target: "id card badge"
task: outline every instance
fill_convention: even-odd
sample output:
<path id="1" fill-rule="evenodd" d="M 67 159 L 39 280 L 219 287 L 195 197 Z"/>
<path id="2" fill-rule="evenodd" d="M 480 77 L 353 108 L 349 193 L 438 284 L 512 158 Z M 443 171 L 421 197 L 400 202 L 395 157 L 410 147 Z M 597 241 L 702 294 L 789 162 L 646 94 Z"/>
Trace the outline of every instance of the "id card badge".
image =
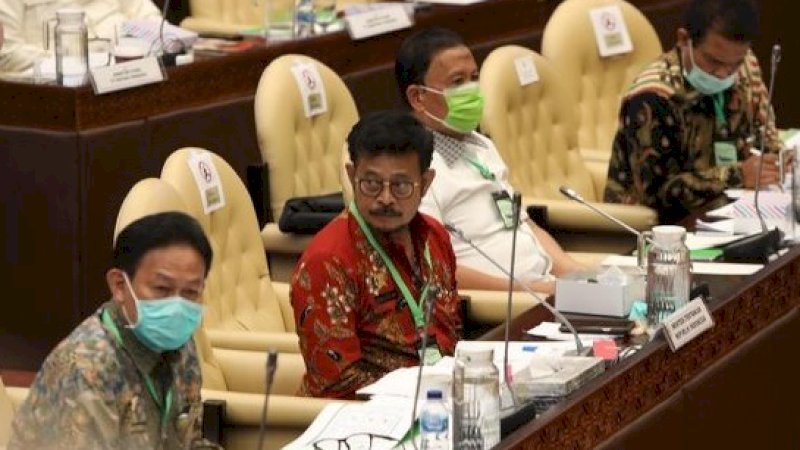
<path id="1" fill-rule="evenodd" d="M 421 348 L 422 344 L 422 339 L 419 340 L 418 349 L 417 348 L 421 363 L 424 365 L 431 365 L 435 364 L 442 359 L 442 355 L 438 347 L 438 345 L 434 336 L 429 336 L 427 342 L 427 347 L 424 349 Z"/>
<path id="2" fill-rule="evenodd" d="M 714 151 L 716 166 L 727 166 L 735 164 L 738 162 L 737 150 L 735 144 L 729 141 L 716 141 L 714 144 Z"/>
<path id="3" fill-rule="evenodd" d="M 507 191 L 498 191 L 492 193 L 493 200 L 506 229 L 512 229 L 514 225 L 513 203 Z"/>

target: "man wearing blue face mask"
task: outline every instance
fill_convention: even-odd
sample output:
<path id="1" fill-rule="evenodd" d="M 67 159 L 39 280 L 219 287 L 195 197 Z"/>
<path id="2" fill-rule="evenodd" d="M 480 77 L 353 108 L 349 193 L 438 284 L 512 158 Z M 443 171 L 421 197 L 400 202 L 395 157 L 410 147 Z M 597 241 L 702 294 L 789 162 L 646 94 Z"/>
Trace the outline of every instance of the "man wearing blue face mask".
<path id="1" fill-rule="evenodd" d="M 508 169 L 491 140 L 476 132 L 483 110 L 483 99 L 478 82 L 478 66 L 470 50 L 457 33 L 443 28 L 429 28 L 412 35 L 403 42 L 396 57 L 395 74 L 401 96 L 420 122 L 434 132 L 434 153 L 431 165 L 437 175 L 423 199 L 419 210 L 444 222 L 453 224 L 496 261 L 509 267 L 514 222 L 510 214 L 512 188 L 508 180 Z M 546 231 L 530 222 L 519 224 L 515 269 L 520 280 L 539 292 L 552 293 L 554 289 L 554 277 L 583 268 L 568 255 Z M 465 289 L 508 290 L 508 278 L 490 262 L 469 245 L 457 239 L 452 241 L 458 263 L 457 278 L 459 287 Z"/>
<path id="2" fill-rule="evenodd" d="M 676 47 L 643 70 L 624 96 L 620 116 L 620 125 L 615 140 L 609 167 L 604 201 L 647 205 L 659 211 L 661 223 L 675 223 L 696 210 L 720 206 L 727 201 L 723 190 L 734 187 L 754 188 L 758 174 L 758 158 L 751 153 L 751 146 L 761 142 L 762 132 L 767 147 L 761 174 L 761 185 L 777 183 L 780 177 L 776 153 L 780 145 L 758 62 L 749 47 L 759 31 L 758 9 L 751 0 L 694 0 L 685 13 L 684 26 L 678 29 Z"/>
<path id="3" fill-rule="evenodd" d="M 174 449 L 211 448 L 201 437 L 202 402 L 200 397 L 201 377 L 197 354 L 191 338 L 202 318 L 202 294 L 205 278 L 212 262 L 212 249 L 199 224 L 184 213 L 169 212 L 144 217 L 132 223 L 120 232 L 115 244 L 113 266 L 105 275 L 113 298 L 82 323 L 50 353 L 34 381 L 27 399 L 17 411 L 8 449 Z"/>

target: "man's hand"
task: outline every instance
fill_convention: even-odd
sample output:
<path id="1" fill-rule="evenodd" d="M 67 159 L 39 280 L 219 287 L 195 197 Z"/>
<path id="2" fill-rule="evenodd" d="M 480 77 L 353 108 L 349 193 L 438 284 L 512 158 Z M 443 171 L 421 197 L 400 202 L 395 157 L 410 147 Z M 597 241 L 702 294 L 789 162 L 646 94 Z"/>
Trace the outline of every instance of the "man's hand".
<path id="1" fill-rule="evenodd" d="M 780 177 L 777 154 L 765 154 L 763 157 L 763 162 L 760 185 L 762 186 L 779 183 Z M 758 172 L 759 160 L 760 156 L 752 155 L 745 160 L 742 164 L 743 180 L 744 187 L 750 189 L 755 188 Z"/>

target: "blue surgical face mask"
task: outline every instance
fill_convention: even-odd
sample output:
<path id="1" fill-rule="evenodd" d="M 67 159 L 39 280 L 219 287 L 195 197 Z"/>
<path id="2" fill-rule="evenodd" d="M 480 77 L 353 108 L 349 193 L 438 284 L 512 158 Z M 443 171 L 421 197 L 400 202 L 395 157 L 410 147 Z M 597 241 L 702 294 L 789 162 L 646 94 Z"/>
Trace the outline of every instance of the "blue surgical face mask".
<path id="1" fill-rule="evenodd" d="M 692 66 L 691 70 L 687 74 L 684 70 L 684 75 L 688 82 L 699 92 L 706 95 L 713 95 L 725 91 L 734 85 L 737 77 L 735 72 L 726 78 L 721 79 L 700 69 L 693 58 L 692 41 L 690 40 L 688 45 L 689 55 Z"/>
<path id="2" fill-rule="evenodd" d="M 158 353 L 178 349 L 188 342 L 200 324 L 203 311 L 202 305 L 179 296 L 175 296 L 161 299 L 151 299 L 144 301 L 139 300 L 133 289 L 127 274 L 123 274 L 127 286 L 135 301 L 137 313 L 137 323 L 128 325 L 142 344 Z"/>

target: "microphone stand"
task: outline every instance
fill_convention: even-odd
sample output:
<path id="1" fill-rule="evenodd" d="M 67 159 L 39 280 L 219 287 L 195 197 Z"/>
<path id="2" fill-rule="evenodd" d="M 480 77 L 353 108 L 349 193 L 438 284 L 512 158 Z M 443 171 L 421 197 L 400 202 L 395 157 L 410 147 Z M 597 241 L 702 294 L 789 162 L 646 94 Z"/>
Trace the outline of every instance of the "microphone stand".
<path id="1" fill-rule="evenodd" d="M 475 250 L 484 258 L 504 274 L 513 280 L 516 285 L 522 288 L 523 291 L 534 298 L 543 306 L 554 315 L 556 319 L 566 326 L 572 334 L 574 338 L 576 346 L 576 354 L 579 356 L 586 356 L 591 349 L 584 347 L 577 332 L 569 320 L 565 317 L 556 309 L 544 300 L 527 286 L 514 277 L 501 265 L 468 238 L 464 234 L 461 230 L 450 223 L 444 223 L 445 228 L 452 234 Z"/>
<path id="2" fill-rule="evenodd" d="M 428 326 L 430 322 L 433 306 L 438 293 L 438 289 L 434 287 L 430 287 L 424 300 L 426 304 L 426 308 L 422 336 L 420 362 L 416 381 L 415 392 L 413 399 L 412 414 L 411 421 L 413 429 L 416 420 L 419 398 L 419 394 L 421 387 L 421 382 L 424 364 L 424 357 L 428 341 Z M 412 435 L 412 442 L 415 449 L 417 449 L 417 445 Z"/>
<path id="3" fill-rule="evenodd" d="M 274 350 L 269 350 L 266 366 L 266 391 L 262 411 L 259 432 L 257 449 L 262 450 L 266 428 L 267 408 L 275 373 L 277 366 L 277 352 Z"/>
<path id="4" fill-rule="evenodd" d="M 512 387 L 513 376 L 508 359 L 509 351 L 510 329 L 510 324 L 512 317 L 512 302 L 514 287 L 515 259 L 518 229 L 520 225 L 521 203 L 521 195 L 518 191 L 513 194 L 512 206 L 514 227 L 512 234 L 512 242 L 508 293 L 506 314 L 504 343 L 504 376 L 506 385 L 509 391 L 513 406 L 517 406 L 517 400 Z"/>

